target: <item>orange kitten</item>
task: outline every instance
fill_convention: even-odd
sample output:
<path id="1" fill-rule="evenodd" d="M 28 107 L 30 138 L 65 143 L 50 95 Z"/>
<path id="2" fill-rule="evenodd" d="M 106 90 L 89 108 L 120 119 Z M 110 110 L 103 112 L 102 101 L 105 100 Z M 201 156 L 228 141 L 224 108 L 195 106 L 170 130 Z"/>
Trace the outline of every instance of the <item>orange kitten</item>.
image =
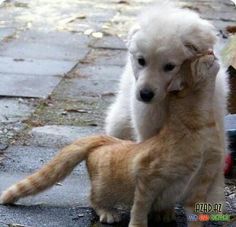
<path id="1" fill-rule="evenodd" d="M 27 178 L 12 186 L 1 194 L 1 199 L 2 204 L 12 203 L 23 197 L 38 193 L 50 187 L 67 176 L 79 162 L 85 159 L 91 181 L 91 200 L 92 206 L 100 217 L 101 222 L 111 223 L 120 221 L 120 217 L 114 208 L 118 205 L 127 205 L 132 207 L 129 227 L 147 227 L 147 219 L 149 211 L 172 210 L 176 202 L 182 201 L 187 209 L 192 211 L 195 203 L 207 201 L 207 192 L 214 184 L 214 179 L 222 165 L 222 157 L 216 157 L 212 155 L 224 153 L 215 150 L 223 149 L 219 141 L 219 134 L 213 112 L 213 98 L 216 74 L 220 68 L 213 54 L 209 54 L 194 59 L 185 61 L 176 76 L 169 84 L 167 88 L 169 92 L 167 96 L 168 105 L 166 122 L 158 135 L 141 143 L 121 140 L 106 136 L 93 136 L 81 139 L 66 147 L 51 161 L 40 170 Z M 205 176 L 201 176 L 204 171 Z M 191 189 L 192 185 L 196 188 Z"/>

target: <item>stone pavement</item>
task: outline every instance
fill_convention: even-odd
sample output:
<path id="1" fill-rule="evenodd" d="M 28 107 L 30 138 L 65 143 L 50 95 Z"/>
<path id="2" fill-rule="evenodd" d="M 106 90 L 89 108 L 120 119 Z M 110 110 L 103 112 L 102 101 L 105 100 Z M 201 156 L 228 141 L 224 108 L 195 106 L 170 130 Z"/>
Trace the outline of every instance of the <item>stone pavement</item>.
<path id="1" fill-rule="evenodd" d="M 36 1 L 22 0 L 0 0 L 0 144 L 0 191 L 19 179 L 38 169 L 45 163 L 57 152 L 59 148 L 77 138 L 99 132 L 103 132 L 105 110 L 114 97 L 121 72 L 125 63 L 126 49 L 123 41 L 139 9 L 149 4 L 153 4 L 154 0 L 134 0 L 130 1 L 108 0 L 79 0 L 56 0 L 52 1 L 40 0 Z M 93 226 L 105 226 L 98 223 L 96 218 L 91 210 L 88 203 L 89 182 L 85 168 L 82 163 L 75 170 L 64 182 L 41 194 L 34 197 L 20 200 L 17 206 L 0 206 L 0 226 L 20 226 L 31 227 L 78 226 L 82 227 Z M 211 20 L 219 30 L 224 30 L 226 25 L 236 25 L 236 9 L 230 0 L 187 0 L 178 2 L 182 5 L 197 11 L 205 18 Z M 235 205 L 236 199 L 234 194 L 228 201 L 232 209 L 236 209 Z M 185 226 L 185 221 L 178 217 L 178 226 Z M 127 216 L 125 222 L 115 226 L 127 226 Z M 79 187 L 74 187 L 75 183 Z M 173 222 L 170 226 L 174 226 Z"/>

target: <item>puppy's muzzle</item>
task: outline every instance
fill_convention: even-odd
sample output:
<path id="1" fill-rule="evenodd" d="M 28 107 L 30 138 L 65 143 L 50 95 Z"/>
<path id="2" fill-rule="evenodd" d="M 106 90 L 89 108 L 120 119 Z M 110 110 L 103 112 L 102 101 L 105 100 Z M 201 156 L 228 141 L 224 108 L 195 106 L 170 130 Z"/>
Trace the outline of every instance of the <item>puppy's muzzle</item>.
<path id="1" fill-rule="evenodd" d="M 140 90 L 140 94 L 139 92 L 140 97 L 140 101 L 146 102 L 147 103 L 151 101 L 154 96 L 155 95 L 153 91 L 149 89 L 144 89 Z"/>

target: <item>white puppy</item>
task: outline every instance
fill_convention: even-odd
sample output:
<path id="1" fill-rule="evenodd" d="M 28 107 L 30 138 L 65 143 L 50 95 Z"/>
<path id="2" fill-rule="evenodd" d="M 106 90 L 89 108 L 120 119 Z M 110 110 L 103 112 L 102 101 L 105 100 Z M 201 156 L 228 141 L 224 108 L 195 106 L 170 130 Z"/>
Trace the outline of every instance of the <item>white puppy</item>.
<path id="1" fill-rule="evenodd" d="M 140 16 L 137 25 L 132 29 L 128 38 L 128 55 L 126 67 L 121 78 L 120 89 L 115 101 L 110 107 L 106 121 L 106 134 L 125 139 L 134 139 L 138 141 L 142 141 L 151 137 L 159 131 L 165 118 L 166 101 L 164 100 L 167 85 L 172 78 L 178 71 L 181 64 L 188 58 L 198 53 L 202 53 L 210 49 L 214 49 L 216 42 L 216 32 L 214 27 L 208 22 L 200 18 L 198 14 L 187 9 L 181 9 L 169 3 L 163 3 L 156 7 L 153 7 Z M 228 90 L 227 74 L 222 67 L 217 76 L 215 92 L 215 115 L 220 126 L 222 146 L 225 146 L 224 117 L 226 110 L 226 101 Z M 224 201 L 223 187 L 224 185 L 223 171 L 219 171 L 219 175 L 216 178 L 214 189 L 209 194 L 209 202 Z"/>

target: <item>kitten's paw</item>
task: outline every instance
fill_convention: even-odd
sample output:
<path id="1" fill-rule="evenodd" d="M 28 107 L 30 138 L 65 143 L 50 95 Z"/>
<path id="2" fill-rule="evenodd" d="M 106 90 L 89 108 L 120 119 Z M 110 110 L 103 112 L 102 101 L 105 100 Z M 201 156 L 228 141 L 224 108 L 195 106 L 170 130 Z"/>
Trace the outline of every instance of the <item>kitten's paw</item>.
<path id="1" fill-rule="evenodd" d="M 166 223 L 174 221 L 176 218 L 174 210 L 167 210 L 163 212 L 163 214 L 162 219 L 164 223 Z"/>
<path id="2" fill-rule="evenodd" d="M 217 72 L 218 73 L 220 66 L 216 58 L 213 53 L 210 53 L 205 55 L 201 57 L 200 56 L 199 63 L 200 63 L 199 66 L 198 65 L 200 71 L 203 75 L 216 76 Z"/>
<path id="3" fill-rule="evenodd" d="M 147 227 L 147 225 L 143 224 L 134 224 L 130 223 L 128 227 Z"/>
<path id="4" fill-rule="evenodd" d="M 169 210 L 168 210 L 157 212 L 155 214 L 155 219 L 153 219 L 157 222 L 161 222 L 168 223 L 174 221 L 175 221 L 176 218 L 174 208 L 173 210 L 171 209 Z"/>
<path id="5" fill-rule="evenodd" d="M 99 213 L 99 219 L 101 223 L 106 223 L 111 224 L 116 223 L 121 221 L 121 217 L 120 214 L 119 214 L 115 211 L 114 210 L 110 211 L 104 210 L 100 210 Z"/>

